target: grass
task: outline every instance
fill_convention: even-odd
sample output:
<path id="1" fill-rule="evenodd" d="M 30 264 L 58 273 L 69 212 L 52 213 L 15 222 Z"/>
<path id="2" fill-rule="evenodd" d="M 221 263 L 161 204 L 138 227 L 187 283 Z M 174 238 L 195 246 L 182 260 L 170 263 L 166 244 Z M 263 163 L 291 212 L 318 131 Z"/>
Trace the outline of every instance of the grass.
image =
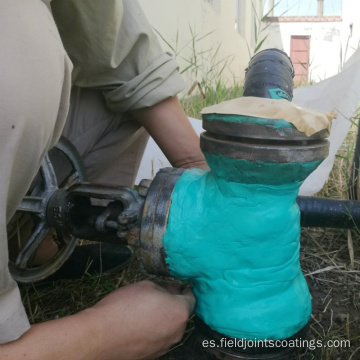
<path id="1" fill-rule="evenodd" d="M 360 275 L 359 250 L 359 234 L 354 232 L 354 237 L 357 243 L 356 250 L 356 259 L 352 265 L 349 257 L 347 241 L 347 230 L 319 229 L 302 229 L 301 240 L 301 261 L 303 272 L 308 283 L 313 300 L 313 310 L 310 325 L 310 332 L 313 339 L 320 340 L 324 343 L 328 340 L 350 340 L 351 348 L 319 348 L 316 352 L 308 353 L 305 359 L 320 359 L 324 360 L 337 359 L 349 359 L 360 345 L 360 333 L 358 325 L 359 319 L 360 298 L 359 289 Z"/>
<path id="2" fill-rule="evenodd" d="M 228 88 L 220 82 L 218 82 L 215 88 L 206 87 L 202 95 L 198 95 L 181 99 L 182 105 L 187 115 L 197 119 L 201 119 L 201 110 L 205 107 L 242 96 L 243 92 L 243 88 L 241 84 L 236 84 L 232 87 Z"/>
<path id="3" fill-rule="evenodd" d="M 303 228 L 301 232 L 301 243 L 300 262 L 313 299 L 313 310 L 310 322 L 310 339 L 325 341 L 331 340 L 351 340 L 351 348 L 320 348 L 303 351 L 298 355 L 298 360 L 351 360 L 360 359 L 360 233 L 354 230 L 311 228 Z M 31 323 L 37 323 L 59 318 L 76 313 L 91 306 L 109 293 L 120 287 L 146 279 L 165 285 L 170 279 L 139 272 L 139 264 L 136 259 L 130 266 L 121 272 L 109 275 L 93 275 L 85 274 L 81 279 L 52 283 L 46 286 L 22 285 L 20 288 L 24 304 Z M 202 108 L 242 96 L 242 84 L 236 81 L 231 84 L 223 83 L 222 76 L 232 58 L 221 58 L 220 44 L 212 49 L 202 47 L 202 41 L 211 34 L 198 34 L 190 26 L 191 40 L 181 46 L 178 33 L 174 45 L 162 38 L 176 58 L 182 57 L 186 49 L 187 54 L 186 65 L 181 71 L 182 75 L 188 78 L 192 85 L 181 101 L 187 115 L 200 120 Z M 326 184 L 318 195 L 331 198 L 346 199 L 348 195 L 348 182 L 357 127 L 355 123 L 337 155 L 334 167 Z M 204 358 L 193 352 L 194 325 L 191 318 L 183 341 L 162 358 L 169 360 L 199 360 Z M 261 34 L 270 24 L 260 27 L 265 16 L 261 17 L 255 13 L 254 29 L 255 35 L 255 45 L 253 50 L 248 46 L 249 57 L 260 50 L 267 37 Z"/>
<path id="4" fill-rule="evenodd" d="M 313 340 L 321 340 L 324 344 L 329 340 L 337 341 L 350 340 L 352 347 L 327 348 L 323 347 L 312 350 L 304 350 L 298 356 L 298 360 L 333 360 L 358 359 L 360 352 L 360 263 L 359 259 L 360 251 L 360 238 L 359 231 L 338 229 L 303 228 L 301 234 L 301 248 L 300 259 L 303 272 L 308 283 L 313 300 L 313 310 L 310 322 L 310 329 L 309 338 Z M 31 322 L 36 323 L 58 318 L 75 313 L 92 305 L 110 292 L 120 287 L 145 279 L 149 279 L 161 284 L 167 283 L 171 279 L 141 273 L 136 259 L 130 267 L 117 274 L 109 275 L 90 276 L 86 274 L 79 280 L 57 282 L 45 287 L 25 286 L 21 287 L 22 298 Z M 348 176 L 352 161 L 352 156 L 357 128 L 354 124 L 336 158 L 334 167 L 327 182 L 319 195 L 334 198 L 345 199 L 347 195 Z M 162 358 L 164 360 L 199 359 L 208 358 L 194 352 L 194 326 L 191 319 L 183 341 Z M 199 117 L 199 109 L 210 104 L 214 98 L 209 95 L 207 99 L 195 97 L 191 99 L 186 99 L 184 105 L 193 110 L 190 116 Z M 349 247 L 349 232 L 352 238 L 353 257 Z M 223 92 L 227 96 L 238 93 L 239 89 L 233 91 Z"/>
<path id="5" fill-rule="evenodd" d="M 342 144 L 336 156 L 336 160 L 334 166 L 330 175 L 323 188 L 317 195 L 332 198 L 339 198 L 344 199 L 348 198 L 349 191 L 348 186 L 350 179 L 350 174 L 353 158 L 353 154 L 355 146 L 357 132 L 358 130 L 358 122 L 353 122 L 351 127 L 346 138 Z"/>
<path id="6" fill-rule="evenodd" d="M 351 348 L 318 348 L 312 351 L 308 350 L 299 353 L 298 360 L 340 360 L 360 358 L 360 329 L 359 325 L 360 295 L 360 239 L 359 232 L 355 230 L 303 228 L 301 234 L 301 265 L 313 298 L 313 311 L 310 323 L 310 338 L 325 342 L 330 339 L 335 340 L 351 340 Z M 37 323 L 69 315 L 91 306 L 110 292 L 120 287 L 146 279 L 162 284 L 168 283 L 171 279 L 141 273 L 136 259 L 131 266 L 119 273 L 108 275 L 91 276 L 84 274 L 83 279 L 53 283 L 49 286 L 39 287 L 31 285 L 21 286 L 22 297 L 31 322 Z M 229 59 L 218 60 L 219 48 L 213 54 L 209 51 L 197 52 L 197 46 L 202 37 L 193 35 L 193 41 L 189 44 L 193 50 L 193 54 L 184 73 L 193 78 L 193 86 L 181 100 L 186 113 L 193 118 L 201 119 L 201 108 L 242 96 L 242 84 L 234 82 L 230 87 L 223 82 L 221 76 Z M 346 199 L 348 195 L 348 183 L 357 126 L 354 124 L 336 158 L 334 167 L 326 184 L 318 195 L 331 198 Z M 169 360 L 186 360 L 207 358 L 193 352 L 194 325 L 191 319 L 183 341 L 162 358 Z M 199 72 L 199 68 L 207 56 L 211 60 L 207 70 Z M 174 48 L 177 57 L 183 49 Z"/>
<path id="7" fill-rule="evenodd" d="M 308 228 L 303 228 L 301 235 L 301 263 L 304 275 L 307 280 L 313 300 L 313 311 L 310 326 L 310 331 L 313 338 L 325 342 L 329 340 L 350 340 L 351 348 L 321 348 L 312 353 L 304 354 L 304 359 L 338 360 L 359 359 L 360 335 L 359 321 L 360 307 L 360 237 L 359 230 Z M 347 199 L 349 178 L 358 125 L 354 123 L 337 155 L 333 169 L 324 187 L 318 195 L 338 199 Z"/>
<path id="8" fill-rule="evenodd" d="M 200 112 L 202 108 L 230 99 L 242 96 L 243 90 L 241 81 L 237 81 L 236 77 L 233 75 L 233 83 L 224 82 L 224 73 L 228 71 L 231 75 L 230 66 L 235 57 L 221 55 L 221 44 L 214 44 L 213 46 L 205 45 L 205 41 L 215 31 L 211 31 L 205 34 L 199 34 L 193 27 L 189 26 L 190 40 L 182 42 L 178 33 L 175 35 L 175 42 L 173 45 L 155 29 L 155 30 L 173 55 L 175 59 L 182 59 L 185 65 L 179 70 L 183 77 L 187 79 L 190 85 L 185 94 L 183 94 L 181 102 L 185 111 L 188 116 L 199 119 L 201 118 Z"/>

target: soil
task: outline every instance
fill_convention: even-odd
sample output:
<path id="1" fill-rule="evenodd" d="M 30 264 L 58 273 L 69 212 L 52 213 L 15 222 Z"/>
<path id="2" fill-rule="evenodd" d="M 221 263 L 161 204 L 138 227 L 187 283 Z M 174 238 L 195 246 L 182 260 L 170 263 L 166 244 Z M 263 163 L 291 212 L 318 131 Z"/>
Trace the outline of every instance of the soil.
<path id="1" fill-rule="evenodd" d="M 280 359 L 289 360 L 293 359 L 300 360 L 360 360 L 360 270 L 359 255 L 360 243 L 359 236 L 352 232 L 355 262 L 351 266 L 348 244 L 348 230 L 303 229 L 301 239 L 301 265 L 312 296 L 312 314 L 305 340 L 312 344 L 324 345 L 311 349 L 306 347 L 293 354 L 286 355 Z M 212 360 L 218 358 L 203 349 L 197 337 L 193 322 L 191 322 L 188 331 L 182 344 L 178 345 L 167 354 L 161 357 L 161 360 L 198 360 L 207 359 Z M 224 359 L 272 359 L 277 360 L 281 357 L 260 357 L 260 355 L 251 357 L 239 353 L 236 357 L 218 357 Z"/>
<path id="2" fill-rule="evenodd" d="M 349 341 L 351 345 L 342 343 L 342 347 L 318 347 L 314 349 L 304 348 L 293 354 L 282 357 L 263 357 L 263 359 L 284 360 L 360 360 L 360 236 L 352 230 L 354 254 L 350 256 L 347 230 L 319 229 L 302 229 L 301 242 L 300 262 L 312 296 L 313 309 L 307 333 L 304 338 L 309 341 L 321 341 L 325 346 L 330 339 L 336 346 L 341 341 Z M 23 286 L 21 288 L 24 303 L 31 322 L 36 323 L 72 314 L 92 305 L 107 294 L 117 288 L 146 278 L 159 283 L 165 280 L 154 276 L 148 276 L 140 273 L 138 264 L 134 262 L 130 267 L 118 274 L 99 277 L 85 277 L 81 280 L 61 282 L 50 286 L 39 287 Z M 213 360 L 217 358 L 201 347 L 193 318 L 188 322 L 188 327 L 181 343 L 174 347 L 165 355 L 158 360 Z M 230 357 L 222 359 L 262 359 L 258 356 L 246 357 L 237 353 L 237 357 Z"/>

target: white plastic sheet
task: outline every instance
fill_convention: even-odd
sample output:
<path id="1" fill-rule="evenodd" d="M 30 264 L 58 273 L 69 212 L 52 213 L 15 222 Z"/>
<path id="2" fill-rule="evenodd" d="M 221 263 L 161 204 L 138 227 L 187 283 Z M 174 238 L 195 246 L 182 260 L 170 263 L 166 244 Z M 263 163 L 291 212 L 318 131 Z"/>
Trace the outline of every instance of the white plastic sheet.
<path id="1" fill-rule="evenodd" d="M 330 143 L 330 148 L 329 155 L 324 161 L 305 181 L 300 189 L 300 195 L 309 196 L 313 195 L 322 189 L 328 177 L 333 166 L 336 154 L 347 134 L 351 125 L 351 121 L 358 108 L 360 97 L 360 49 L 358 49 L 345 65 L 343 69 L 339 74 L 313 85 L 298 88 L 294 90 L 294 95 L 293 102 L 301 106 L 307 107 L 314 110 L 327 112 L 334 110 L 337 114 L 337 119 L 333 120 L 329 139 Z"/>
<path id="2" fill-rule="evenodd" d="M 339 74 L 313 85 L 294 89 L 294 95 L 293 102 L 299 105 L 316 111 L 329 112 L 333 110 L 337 113 L 337 119 L 333 120 L 329 139 L 330 141 L 330 150 L 329 155 L 324 161 L 305 181 L 300 189 L 300 195 L 310 196 L 321 190 L 325 183 L 333 166 L 336 154 L 347 134 L 351 125 L 351 120 L 355 114 L 359 104 L 360 98 L 360 49 L 358 49 L 345 65 L 343 69 Z M 156 174 L 160 168 L 171 166 L 168 161 L 154 141 L 150 139 L 145 151 L 136 180 L 136 184 L 142 179 L 152 179 Z M 189 119 L 198 135 L 203 132 L 201 120 L 190 118 Z"/>
<path id="3" fill-rule="evenodd" d="M 150 138 L 146 147 L 135 182 L 136 185 L 143 179 L 153 179 L 158 171 L 162 168 L 167 167 L 171 167 L 171 165 L 165 156 L 152 138 Z M 198 119 L 189 118 L 191 124 L 198 135 L 204 131 L 202 127 L 202 121 Z"/>

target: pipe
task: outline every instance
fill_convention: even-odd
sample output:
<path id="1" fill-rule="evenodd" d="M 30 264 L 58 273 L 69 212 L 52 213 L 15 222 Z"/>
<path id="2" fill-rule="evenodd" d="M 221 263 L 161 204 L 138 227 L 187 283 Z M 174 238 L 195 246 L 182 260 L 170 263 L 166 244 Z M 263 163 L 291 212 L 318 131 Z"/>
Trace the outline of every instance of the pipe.
<path id="1" fill-rule="evenodd" d="M 355 228 L 360 229 L 360 202 L 352 200 L 339 200 L 320 197 L 308 197 L 298 196 L 297 202 L 301 212 L 301 227 L 316 227 L 339 228 L 348 229 Z"/>
<path id="2" fill-rule="evenodd" d="M 258 52 L 250 61 L 246 73 L 243 96 L 251 96 L 265 98 L 282 98 L 291 101 L 293 97 L 293 83 L 294 71 L 292 63 L 286 53 L 278 49 L 273 48 Z"/>
<path id="3" fill-rule="evenodd" d="M 208 109 L 203 115 L 203 126 L 206 132 L 201 135 L 200 145 L 211 171 L 187 170 L 173 181 L 169 181 L 168 174 L 157 174 L 148 192 L 156 194 L 156 200 L 149 203 L 162 203 L 159 220 L 155 219 L 159 209 L 144 206 L 146 222 L 141 227 L 140 248 L 146 248 L 143 258 L 144 269 L 157 270 L 160 262 L 165 262 L 160 271 L 191 282 L 197 299 L 195 313 L 199 319 L 197 329 L 209 330 L 204 338 L 216 339 L 217 334 L 220 338 L 245 339 L 249 341 L 270 339 L 283 340 L 304 333 L 311 313 L 311 298 L 298 261 L 300 224 L 300 213 L 296 200 L 300 184 L 322 161 L 328 154 L 328 143 L 325 139 L 327 132 L 308 137 L 284 120 L 263 118 L 220 112 L 224 109 Z M 289 60 L 285 53 L 272 49 L 260 53 L 252 59 L 247 74 L 249 95 L 284 100 L 262 101 L 263 106 L 271 106 L 278 101 L 292 100 L 292 66 L 285 67 Z M 294 349 L 282 349 L 281 353 L 273 354 L 256 351 L 252 354 L 217 347 L 214 351 L 218 359 L 290 359 Z M 161 240 L 154 249 L 152 237 L 161 230 Z M 270 69 L 270 73 L 261 80 L 257 75 Z M 164 188 L 171 190 L 163 193 Z M 147 248 L 147 242 L 153 246 Z"/>
<path id="4" fill-rule="evenodd" d="M 213 331 L 221 336 L 248 340 L 287 339 L 306 327 L 311 313 L 311 298 L 298 261 L 300 224 L 300 212 L 295 200 L 301 183 L 321 162 L 328 154 L 328 142 L 324 139 L 326 135 L 308 137 L 284 120 L 237 114 L 228 102 L 224 105 L 207 108 L 203 113 L 203 125 L 206 132 L 200 135 L 200 145 L 211 171 L 189 170 L 183 173 L 176 183 L 172 196 L 166 231 L 162 241 L 171 275 L 191 282 L 197 299 L 195 314 Z M 283 53 L 270 50 L 270 54 L 260 53 L 265 60 L 254 60 L 248 71 L 255 68 L 259 71 L 271 68 L 267 63 L 283 66 Z M 257 95 L 261 89 L 270 82 L 278 88 L 271 89 L 267 86 L 269 97 L 277 99 L 287 92 L 279 88 L 279 82 L 273 71 L 264 82 L 251 83 Z M 254 101 L 233 100 L 240 112 L 245 110 L 240 104 L 259 103 L 271 113 L 279 102 L 285 107 L 288 102 L 283 100 Z M 255 359 L 280 359 L 257 353 Z M 240 351 L 233 358 L 250 358 Z"/>

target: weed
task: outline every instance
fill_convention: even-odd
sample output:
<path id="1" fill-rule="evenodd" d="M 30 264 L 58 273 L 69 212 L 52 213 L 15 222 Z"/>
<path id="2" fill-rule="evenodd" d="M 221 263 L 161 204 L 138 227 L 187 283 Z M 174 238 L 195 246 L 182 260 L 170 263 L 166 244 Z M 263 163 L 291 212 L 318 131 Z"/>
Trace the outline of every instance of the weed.
<path id="1" fill-rule="evenodd" d="M 301 238 L 301 264 L 313 298 L 313 313 L 310 323 L 311 337 L 316 340 L 321 340 L 324 344 L 329 340 L 350 340 L 352 348 L 320 348 L 312 352 L 307 351 L 301 355 L 301 360 L 357 359 L 360 352 L 359 320 L 360 296 L 359 288 L 360 276 L 360 237 L 358 232 L 351 231 L 351 241 L 347 230 L 302 229 Z M 152 275 L 145 275 L 139 271 L 139 264 L 135 261 L 130 267 L 117 274 L 101 276 L 85 276 L 80 280 L 55 283 L 48 287 L 25 286 L 21 288 L 23 300 L 32 323 L 40 322 L 72 314 L 92 305 L 107 294 L 117 288 L 146 278 L 157 282 L 165 280 Z M 203 107 L 242 96 L 242 87 L 235 78 L 232 84 L 226 84 L 222 79 L 224 70 L 231 59 L 220 57 L 220 45 L 214 49 L 199 50 L 201 43 L 210 33 L 201 36 L 191 29 L 192 39 L 181 47 L 178 34 L 174 45 L 167 43 L 176 58 L 182 55 L 184 50 L 190 47 L 190 56 L 181 72 L 192 79 L 192 86 L 181 100 L 186 113 L 191 117 L 200 118 L 200 112 Z M 319 195 L 332 198 L 347 199 L 349 176 L 357 126 L 355 121 L 336 158 L 335 164 L 328 180 Z M 189 342 L 187 338 L 193 335 L 193 324 L 191 320 L 183 342 L 161 358 L 178 360 L 190 358 L 184 349 Z M 259 50 L 265 40 L 258 32 L 256 40 L 255 52 Z M 260 28 L 258 24 L 255 28 L 257 33 Z M 199 360 L 203 357 L 193 357 Z"/>
<path id="2" fill-rule="evenodd" d="M 233 60 L 232 56 L 222 57 L 221 52 L 221 44 L 218 44 L 213 47 L 203 48 L 203 41 L 212 35 L 213 31 L 203 34 L 197 33 L 195 29 L 189 26 L 189 30 L 191 37 L 186 43 L 180 46 L 179 34 L 177 33 L 175 38 L 175 42 L 173 45 L 166 39 L 159 32 L 155 30 L 160 37 L 168 47 L 175 58 L 181 58 L 186 65 L 180 69 L 180 73 L 189 80 L 191 86 L 182 97 L 181 102 L 188 116 L 196 118 L 200 118 L 200 112 L 202 108 L 210 105 L 234 98 L 242 96 L 242 83 L 233 76 L 233 83 L 228 83 L 224 81 L 224 72 L 229 71 L 229 66 Z M 183 56 L 187 53 L 187 57 Z"/>

